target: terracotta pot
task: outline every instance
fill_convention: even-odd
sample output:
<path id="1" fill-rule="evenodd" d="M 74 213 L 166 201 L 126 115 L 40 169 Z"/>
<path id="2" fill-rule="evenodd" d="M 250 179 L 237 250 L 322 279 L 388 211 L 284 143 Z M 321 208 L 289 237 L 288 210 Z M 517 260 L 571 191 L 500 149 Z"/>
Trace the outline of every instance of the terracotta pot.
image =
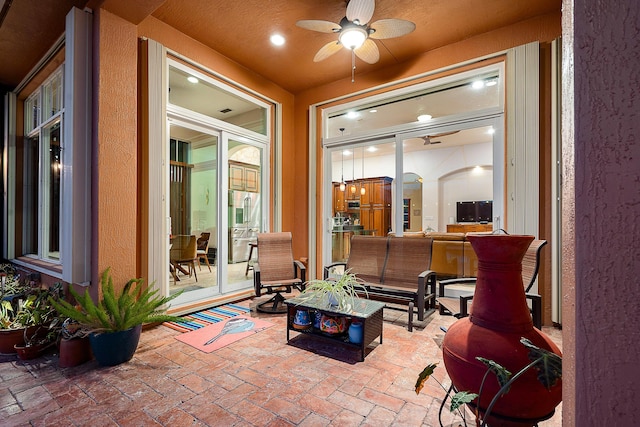
<path id="1" fill-rule="evenodd" d="M 19 359 L 24 360 L 31 360 L 36 358 L 43 354 L 45 351 L 54 345 L 54 343 L 42 343 L 44 344 L 39 344 L 27 346 L 21 345 L 15 345 L 14 347 Z"/>
<path id="2" fill-rule="evenodd" d="M 72 367 L 77 366 L 91 360 L 92 356 L 90 345 L 88 337 L 80 338 L 63 339 L 60 341 L 59 362 L 59 367 Z"/>
<path id="3" fill-rule="evenodd" d="M 478 393 L 482 379 L 487 369 L 484 364 L 476 360 L 477 356 L 492 360 L 503 366 L 514 374 L 529 363 L 527 348 L 520 343 L 521 337 L 529 339 L 534 345 L 561 355 L 560 349 L 543 333 L 534 327 L 526 301 L 521 274 L 523 256 L 534 237 L 510 235 L 467 236 L 478 258 L 478 275 L 470 316 L 457 321 L 448 329 L 443 341 L 443 357 L 447 372 L 457 390 Z M 487 420 L 490 427 L 511 426 L 532 426 L 553 415 L 555 408 L 561 400 L 561 382 L 548 391 L 537 379 L 535 370 L 531 369 L 514 382 L 509 392 L 498 399 Z M 490 375 L 485 383 L 480 402 L 474 401 L 483 412 L 501 386 Z"/>
<path id="4" fill-rule="evenodd" d="M 15 346 L 24 346 L 25 343 L 24 338 L 25 331 L 24 327 L 19 329 L 13 329 L 5 330 L 7 329 L 0 330 L 0 354 L 12 354 L 16 353 Z M 31 336 L 35 333 L 36 327 L 34 326 L 27 329 L 27 336 Z"/>

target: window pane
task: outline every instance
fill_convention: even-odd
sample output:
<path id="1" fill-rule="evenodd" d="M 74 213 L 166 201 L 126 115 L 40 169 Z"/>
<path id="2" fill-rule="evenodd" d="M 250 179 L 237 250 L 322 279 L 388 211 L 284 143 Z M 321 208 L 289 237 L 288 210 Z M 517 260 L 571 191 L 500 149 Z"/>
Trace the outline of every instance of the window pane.
<path id="1" fill-rule="evenodd" d="M 62 107 L 63 92 L 62 91 L 62 73 L 60 72 L 43 87 L 43 122 L 52 117 L 60 111 Z"/>
<path id="2" fill-rule="evenodd" d="M 39 123 L 38 117 L 39 109 L 39 98 L 38 92 L 34 95 L 33 95 L 25 101 L 25 118 L 24 116 L 25 124 L 25 133 L 28 134 L 33 130 L 38 127 Z"/>
<path id="3" fill-rule="evenodd" d="M 405 232 L 418 231 L 434 231 L 445 232 L 459 230 L 455 226 L 459 223 L 468 223 L 481 226 L 471 231 L 491 230 L 491 225 L 479 223 L 490 222 L 491 215 L 468 218 L 458 217 L 456 209 L 459 201 L 491 201 L 493 197 L 493 133 L 491 127 L 484 126 L 476 128 L 443 132 L 435 132 L 416 138 L 403 140 L 404 165 L 403 192 L 403 227 Z"/>
<path id="4" fill-rule="evenodd" d="M 191 110 L 228 123 L 236 125 L 263 135 L 267 134 L 267 109 L 237 95 L 204 81 L 196 79 L 188 73 L 178 68 L 170 67 L 169 72 L 169 103 Z"/>
<path id="5" fill-rule="evenodd" d="M 44 130 L 44 144 L 43 149 L 45 164 L 47 168 L 44 172 L 46 178 L 43 186 L 45 199 L 43 202 L 44 207 L 43 228 L 44 231 L 43 240 L 45 250 L 44 257 L 56 260 L 60 260 L 60 205 L 61 171 L 60 128 L 60 123 L 58 122 L 52 126 Z"/>
<path id="6" fill-rule="evenodd" d="M 492 70 L 472 77 L 449 83 L 361 105 L 356 108 L 341 111 L 331 114 L 327 122 L 328 127 L 327 134 L 331 137 L 342 135 L 353 135 L 361 132 L 418 122 L 418 116 L 423 116 L 422 120 L 428 120 L 477 111 L 500 106 L 501 102 L 502 87 L 500 83 L 498 70 Z M 343 127 L 347 132 L 340 132 Z"/>
<path id="7" fill-rule="evenodd" d="M 25 138 L 24 151 L 23 191 L 23 216 L 22 237 L 23 247 L 22 254 L 38 255 L 38 195 L 39 171 L 38 167 L 39 163 L 39 139 L 37 135 L 30 138 Z"/>

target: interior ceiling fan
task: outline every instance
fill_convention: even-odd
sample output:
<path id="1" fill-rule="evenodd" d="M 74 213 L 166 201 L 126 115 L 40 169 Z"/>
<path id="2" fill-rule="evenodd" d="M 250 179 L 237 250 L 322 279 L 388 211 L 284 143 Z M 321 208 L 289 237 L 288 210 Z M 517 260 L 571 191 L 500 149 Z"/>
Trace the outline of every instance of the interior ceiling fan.
<path id="1" fill-rule="evenodd" d="M 343 46 L 350 50 L 362 60 L 370 64 L 376 63 L 379 59 L 379 50 L 373 39 L 385 39 L 399 37 L 411 33 L 416 27 L 414 23 L 406 20 L 398 19 L 383 19 L 370 23 L 375 7 L 375 0 L 349 0 L 346 9 L 346 15 L 338 24 L 323 20 L 298 20 L 296 25 L 305 29 L 326 33 L 338 33 L 338 40 L 327 43 L 317 52 L 314 58 L 314 62 L 319 62 L 338 52 Z"/>
<path id="2" fill-rule="evenodd" d="M 433 139 L 435 138 L 439 138 L 450 135 L 455 134 L 459 132 L 459 130 L 455 130 L 457 131 L 446 132 L 430 135 L 425 136 L 421 137 L 424 141 L 424 145 L 438 144 L 442 143 L 442 141 L 436 140 Z"/>

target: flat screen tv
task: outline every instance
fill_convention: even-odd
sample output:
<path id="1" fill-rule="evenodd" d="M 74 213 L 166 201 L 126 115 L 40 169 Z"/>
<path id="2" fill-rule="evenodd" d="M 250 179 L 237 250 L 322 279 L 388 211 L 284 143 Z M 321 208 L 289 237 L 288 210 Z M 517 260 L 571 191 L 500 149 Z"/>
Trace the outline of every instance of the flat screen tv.
<path id="1" fill-rule="evenodd" d="M 456 220 L 458 223 L 467 222 L 492 222 L 492 201 L 462 201 L 457 203 L 456 209 Z"/>

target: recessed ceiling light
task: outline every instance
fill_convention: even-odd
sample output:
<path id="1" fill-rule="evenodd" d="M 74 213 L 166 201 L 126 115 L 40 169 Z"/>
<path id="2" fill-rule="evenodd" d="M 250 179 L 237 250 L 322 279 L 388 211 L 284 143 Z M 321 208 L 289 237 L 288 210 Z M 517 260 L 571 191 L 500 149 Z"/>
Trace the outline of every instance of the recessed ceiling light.
<path id="1" fill-rule="evenodd" d="M 491 127 L 487 130 L 487 134 L 493 134 L 495 133 L 495 129 L 492 127 Z"/>
<path id="2" fill-rule="evenodd" d="M 480 89 L 480 88 L 484 87 L 484 82 L 481 80 L 477 80 L 472 83 L 472 88 L 476 89 Z"/>
<path id="3" fill-rule="evenodd" d="M 271 43 L 277 46 L 281 46 L 285 44 L 285 39 L 282 35 L 278 34 L 272 34 L 270 38 Z"/>
<path id="4" fill-rule="evenodd" d="M 487 87 L 497 85 L 497 79 L 492 80 L 488 81 L 485 84 Z"/>
<path id="5" fill-rule="evenodd" d="M 188 78 L 187 76 L 187 79 L 190 83 L 195 84 L 196 84 L 200 81 L 195 77 L 193 76 L 189 76 Z"/>
<path id="6" fill-rule="evenodd" d="M 345 150 L 344 149 L 343 154 L 347 156 L 352 154 L 352 152 L 348 150 Z"/>
<path id="7" fill-rule="evenodd" d="M 378 148 L 374 146 L 371 146 L 367 148 L 367 151 L 370 152 L 374 152 L 378 150 Z"/>
<path id="8" fill-rule="evenodd" d="M 371 113 L 375 113 L 379 110 L 375 109 L 372 109 L 368 111 Z"/>
<path id="9" fill-rule="evenodd" d="M 356 119 L 355 118 L 359 117 L 359 113 L 355 111 L 349 111 L 348 113 L 347 111 L 346 118 L 352 119 Z"/>
<path id="10" fill-rule="evenodd" d="M 432 119 L 432 116 L 428 114 L 422 114 L 418 116 L 417 119 L 420 122 L 426 122 Z"/>

